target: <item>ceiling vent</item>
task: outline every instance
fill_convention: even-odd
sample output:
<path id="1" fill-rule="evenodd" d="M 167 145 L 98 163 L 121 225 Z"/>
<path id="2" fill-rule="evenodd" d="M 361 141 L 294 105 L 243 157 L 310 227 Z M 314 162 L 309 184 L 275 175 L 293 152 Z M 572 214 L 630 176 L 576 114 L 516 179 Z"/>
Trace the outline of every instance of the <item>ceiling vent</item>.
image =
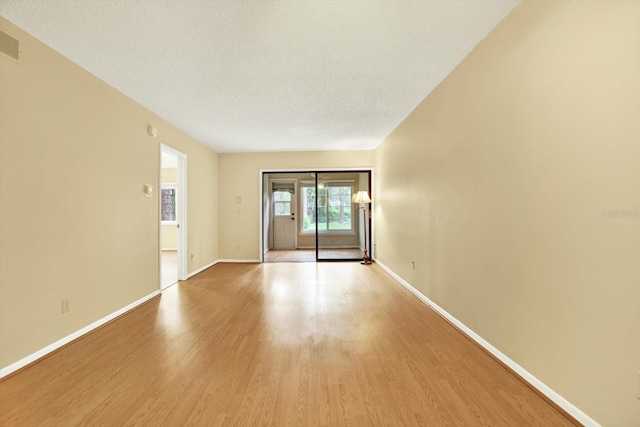
<path id="1" fill-rule="evenodd" d="M 16 60 L 19 60 L 19 56 L 20 52 L 19 47 L 19 41 L 8 34 L 0 30 L 0 52 L 5 54 Z"/>

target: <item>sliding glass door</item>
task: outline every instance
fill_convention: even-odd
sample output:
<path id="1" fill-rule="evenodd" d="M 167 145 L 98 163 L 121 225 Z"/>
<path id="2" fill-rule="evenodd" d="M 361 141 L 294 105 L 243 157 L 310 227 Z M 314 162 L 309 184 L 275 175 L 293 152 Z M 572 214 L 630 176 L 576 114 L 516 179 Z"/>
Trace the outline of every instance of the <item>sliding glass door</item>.
<path id="1" fill-rule="evenodd" d="M 354 202 L 356 194 L 364 192 L 369 197 L 371 182 L 371 172 L 367 170 L 359 171 L 335 171 L 270 172 L 263 174 L 263 247 L 265 262 L 318 261 L 361 261 L 366 249 L 370 252 L 371 232 L 369 210 L 370 204 L 363 204 Z"/>
<path id="2" fill-rule="evenodd" d="M 359 190 L 369 190 L 370 173 L 355 171 L 334 171 L 330 172 L 317 172 L 314 193 L 316 204 L 316 241 L 317 261 L 354 261 L 363 259 L 364 247 L 365 220 L 359 205 L 352 200 Z"/>

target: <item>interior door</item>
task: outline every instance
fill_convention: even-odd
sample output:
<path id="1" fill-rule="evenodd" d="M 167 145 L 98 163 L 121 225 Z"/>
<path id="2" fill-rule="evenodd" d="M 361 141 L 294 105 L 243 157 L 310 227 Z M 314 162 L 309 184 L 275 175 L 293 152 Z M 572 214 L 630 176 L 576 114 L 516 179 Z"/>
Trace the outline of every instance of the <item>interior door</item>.
<path id="1" fill-rule="evenodd" d="M 296 207 L 295 182 L 289 181 L 287 182 L 272 182 L 272 194 L 271 194 L 273 218 L 273 241 L 274 249 L 296 249 L 296 239 L 297 223 L 295 215 Z"/>
<path id="2" fill-rule="evenodd" d="M 160 189 L 159 194 L 160 204 L 160 290 L 163 290 L 169 286 L 187 278 L 186 269 L 186 211 L 187 207 L 185 202 L 187 157 L 186 155 L 170 147 L 160 144 Z"/>

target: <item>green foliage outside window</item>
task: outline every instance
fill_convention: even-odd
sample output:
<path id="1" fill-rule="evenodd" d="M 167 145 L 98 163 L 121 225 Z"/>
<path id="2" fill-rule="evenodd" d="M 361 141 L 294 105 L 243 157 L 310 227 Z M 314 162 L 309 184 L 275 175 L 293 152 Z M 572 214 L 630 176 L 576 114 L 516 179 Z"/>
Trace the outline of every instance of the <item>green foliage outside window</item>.
<path id="1" fill-rule="evenodd" d="M 330 186 L 319 189 L 318 194 L 318 231 L 335 230 L 352 230 L 352 204 L 351 200 L 352 186 Z M 315 187 L 303 187 L 303 231 L 314 231 L 316 227 L 315 206 Z M 327 208 L 328 210 L 328 219 L 327 216 Z"/>

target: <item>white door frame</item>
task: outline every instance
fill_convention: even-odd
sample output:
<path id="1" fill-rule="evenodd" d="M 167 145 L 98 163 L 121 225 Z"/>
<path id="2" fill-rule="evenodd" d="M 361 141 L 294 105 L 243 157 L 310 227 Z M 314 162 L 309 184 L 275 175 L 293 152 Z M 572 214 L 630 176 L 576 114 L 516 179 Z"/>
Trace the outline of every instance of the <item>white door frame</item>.
<path id="1" fill-rule="evenodd" d="M 272 179 L 269 179 L 269 194 L 271 198 L 273 194 L 273 183 L 293 183 L 294 187 L 294 197 L 292 198 L 292 202 L 294 213 L 295 224 L 294 237 L 294 249 L 298 247 L 298 226 L 299 216 L 295 213 L 299 211 L 298 206 L 298 180 L 295 178 L 276 178 Z M 275 228 L 273 227 L 274 223 L 274 212 L 272 208 L 273 206 L 273 199 L 270 199 L 270 203 L 271 203 L 269 223 L 271 227 L 271 240 L 275 248 Z"/>
<path id="2" fill-rule="evenodd" d="M 305 168 L 278 168 L 260 169 L 258 175 L 258 181 L 260 198 L 259 211 L 259 223 L 258 230 L 260 230 L 259 249 L 259 262 L 264 264 L 264 234 L 263 230 L 264 222 L 264 182 L 263 184 L 264 174 L 277 173 L 298 173 L 319 172 L 338 172 L 343 171 L 347 172 L 368 171 L 371 177 L 370 196 L 373 201 L 375 190 L 375 172 L 374 167 L 368 167 L 344 167 L 322 168 L 313 167 Z M 375 226 L 374 228 L 375 215 L 369 217 L 371 227 L 370 229 L 371 243 L 369 243 L 369 255 L 372 260 L 375 254 L 375 249 L 373 243 L 375 240 Z"/>
<path id="3" fill-rule="evenodd" d="M 160 279 L 159 288 L 163 291 L 162 282 L 162 255 L 161 232 L 162 223 L 161 216 L 161 195 L 162 151 L 166 152 L 176 156 L 178 161 L 177 170 L 178 168 L 177 186 L 177 207 L 178 237 L 177 241 L 178 269 L 178 280 L 187 280 L 187 155 L 167 145 L 160 144 L 160 162 L 158 184 L 159 182 L 158 201 L 158 209 L 159 215 L 158 219 L 159 245 L 159 264 L 160 270 L 159 275 Z"/>

